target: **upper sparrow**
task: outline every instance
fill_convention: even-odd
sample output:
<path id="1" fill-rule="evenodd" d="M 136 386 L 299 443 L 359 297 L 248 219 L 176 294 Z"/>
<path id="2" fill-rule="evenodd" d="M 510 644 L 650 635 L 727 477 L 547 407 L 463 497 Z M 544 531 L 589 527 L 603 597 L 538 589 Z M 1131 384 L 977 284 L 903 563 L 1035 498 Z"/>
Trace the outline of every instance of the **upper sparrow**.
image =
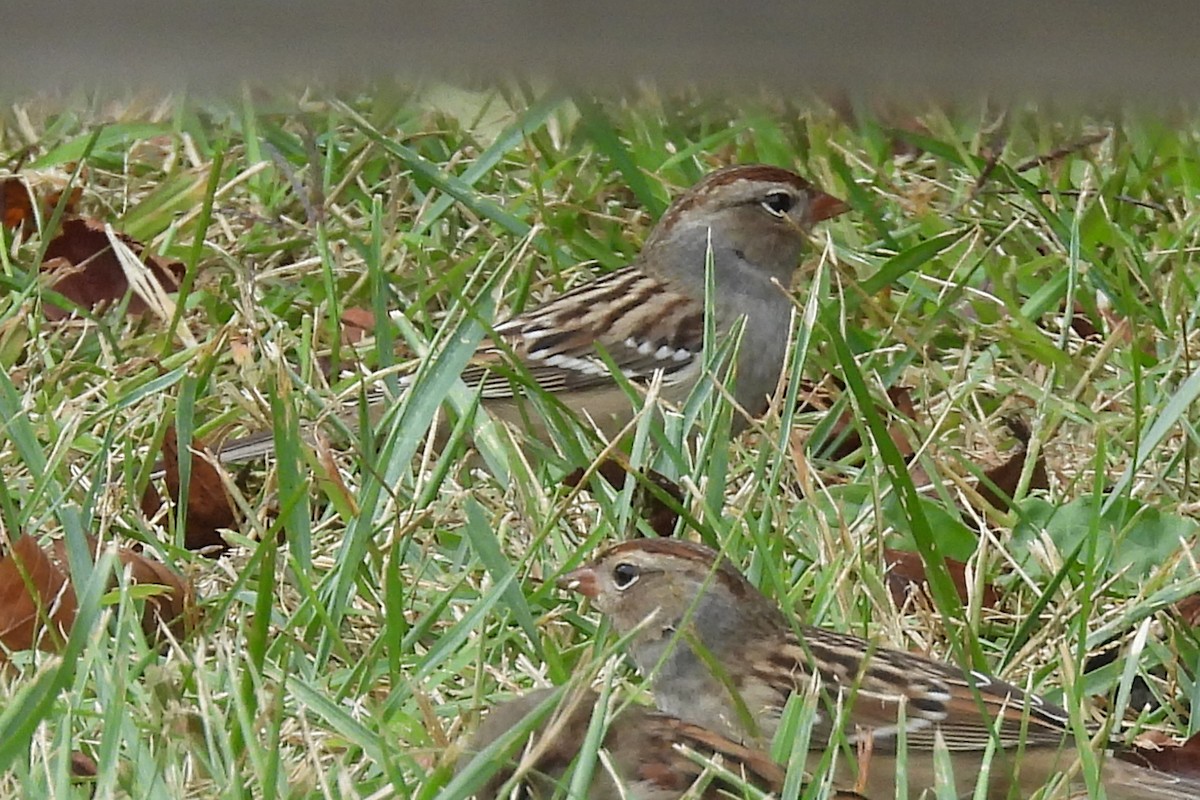
<path id="1" fill-rule="evenodd" d="M 591 420 L 611 437 L 635 412 L 627 395 L 613 379 L 602 352 L 635 384 L 662 373 L 662 397 L 674 403 L 684 399 L 702 375 L 706 266 L 711 256 L 715 331 L 726 334 L 743 320 L 733 396 L 745 415 L 761 415 L 778 382 L 786 353 L 792 302 L 786 292 L 799 263 L 808 232 L 814 224 L 846 211 L 847 206 L 789 170 L 767 165 L 739 165 L 712 172 L 673 202 L 648 236 L 637 259 L 627 267 L 608 273 L 493 327 L 499 341 L 483 346 L 461 377 L 472 390 L 482 385 L 482 401 L 495 416 L 541 436 L 540 423 L 521 402 L 523 393 L 511 375 L 524 372 L 544 390 L 558 394 L 569 408 Z M 226 443 L 219 454 L 226 463 L 246 460 L 271 452 L 274 443 L 269 432 Z M 735 431 L 745 426 L 744 416 L 736 414 Z"/>
<path id="2" fill-rule="evenodd" d="M 984 752 L 994 735 L 998 753 L 991 763 L 987 797 L 1027 796 L 1054 776 L 1077 765 L 1066 711 L 1001 680 L 914 654 L 875 645 L 863 639 L 815 627 L 791 626 L 781 611 L 716 552 L 701 545 L 670 539 L 643 539 L 611 547 L 588 564 L 558 579 L 561 586 L 588 596 L 621 635 L 634 632 L 629 651 L 640 672 L 651 677 L 657 706 L 663 711 L 758 747 L 772 739 L 788 696 L 820 686 L 809 765 L 832 743 L 869 748 L 870 756 L 860 760 L 857 779 L 841 764 L 835 778 L 873 797 L 895 796 L 898 719 L 903 707 L 908 787 L 914 793 L 935 786 L 932 752 L 940 739 L 951 753 L 958 793 L 969 792 L 989 773 L 981 772 Z M 1145 798 L 1200 798 L 1200 784 L 1107 758 L 1100 773 L 1110 800 Z M 1081 790 L 1085 781 L 1077 771 L 1071 781 L 1072 790 Z"/>
<path id="3" fill-rule="evenodd" d="M 602 744 L 606 757 L 594 766 L 588 796 L 591 800 L 676 800 L 692 787 L 705 771 L 704 765 L 685 753 L 684 747 L 717 762 L 727 771 L 761 790 L 778 792 L 783 787 L 784 771 L 765 754 L 752 750 L 698 726 L 640 706 L 629 705 L 609 721 Z M 597 698 L 593 691 L 569 693 L 555 712 L 538 724 L 530 750 L 534 758 L 521 784 L 527 790 L 521 797 L 546 798 L 565 795 L 567 771 L 582 748 Z M 554 689 L 538 689 L 493 709 L 468 744 L 457 766 L 461 774 L 473 757 L 531 715 L 555 693 Z M 523 757 L 519 750 L 499 766 L 476 796 L 482 800 L 497 799 Z M 706 799 L 741 795 L 734 783 L 715 770 L 701 793 L 688 795 Z M 827 796 L 847 800 L 860 797 L 854 793 L 834 790 Z"/>

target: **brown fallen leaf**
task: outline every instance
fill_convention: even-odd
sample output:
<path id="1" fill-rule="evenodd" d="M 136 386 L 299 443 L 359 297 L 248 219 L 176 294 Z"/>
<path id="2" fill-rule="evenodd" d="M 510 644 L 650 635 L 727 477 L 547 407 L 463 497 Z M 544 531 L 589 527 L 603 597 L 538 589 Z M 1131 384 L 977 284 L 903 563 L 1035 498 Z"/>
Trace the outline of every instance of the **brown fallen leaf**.
<path id="1" fill-rule="evenodd" d="M 7 555 L 0 562 L 0 645 L 0 663 L 6 659 L 4 649 L 15 651 L 35 648 L 48 652 L 56 652 L 65 640 L 77 613 L 76 595 L 70 582 L 65 541 L 56 541 L 47 548 L 40 547 L 34 537 L 26 535 L 18 538 Z M 148 638 L 156 637 L 161 626 L 167 626 L 176 637 L 183 636 L 190 624 L 188 613 L 191 597 L 189 589 L 179 577 L 164 565 L 129 548 L 117 548 L 118 559 L 129 571 L 131 582 L 139 585 L 156 584 L 164 587 L 166 591 L 146 598 L 142 626 Z M 88 536 L 88 550 L 94 555 L 100 546 L 97 537 Z"/>
<path id="2" fill-rule="evenodd" d="M 160 561 L 148 557 L 133 548 L 123 547 L 117 549 L 117 557 L 129 571 L 130 579 L 134 584 L 143 585 L 154 584 L 165 587 L 168 591 L 148 597 L 145 601 L 145 607 L 142 623 L 143 630 L 148 638 L 155 639 L 160 626 L 166 626 L 176 638 L 181 638 L 192 625 L 188 615 L 193 594 L 182 578 Z M 58 564 L 66 566 L 66 543 L 60 540 L 54 543 L 51 550 Z M 95 553 L 98 547 L 98 539 L 89 536 L 89 550 Z"/>
<path id="3" fill-rule="evenodd" d="M 1129 319 L 1121 316 L 1104 297 L 1100 295 L 1097 299 L 1095 311 L 1098 316 L 1092 314 L 1083 303 L 1077 300 L 1073 304 L 1069 322 L 1071 330 L 1083 340 L 1096 344 L 1103 344 L 1106 338 L 1111 338 L 1124 345 L 1134 344 L 1134 330 Z M 1065 300 L 1059 305 L 1059 319 L 1065 320 L 1067 308 Z M 1154 356 L 1154 348 L 1143 342 L 1140 349 L 1149 356 Z"/>
<path id="4" fill-rule="evenodd" d="M 34 218 L 34 201 L 24 181 L 16 176 L 0 179 L 0 224 L 9 229 L 14 229 L 28 225 Z"/>
<path id="5" fill-rule="evenodd" d="M 668 496 L 674 498 L 676 505 L 683 508 L 686 495 L 681 487 L 660 473 L 649 469 L 637 475 L 613 456 L 606 459 L 597 466 L 596 473 L 615 489 L 622 489 L 629 478 L 652 484 Z M 674 531 L 679 514 L 670 504 L 644 484 L 635 494 L 632 504 L 641 511 L 641 516 L 646 519 L 654 533 L 661 537 L 670 537 Z M 580 485 L 587 471 L 580 467 L 563 478 L 562 484 L 572 488 Z"/>
<path id="6" fill-rule="evenodd" d="M 345 308 L 341 316 L 341 337 L 344 344 L 353 345 L 361 341 L 367 336 L 374 333 L 375 327 L 375 316 L 372 311 L 359 307 Z"/>
<path id="7" fill-rule="evenodd" d="M 1098 327 L 1088 314 L 1084 305 L 1077 300 L 1073 305 L 1073 312 L 1070 319 L 1070 325 L 1073 331 L 1081 338 L 1087 340 L 1099 341 L 1103 338 Z M 1065 312 L 1065 299 L 1060 306 L 1060 312 Z"/>
<path id="8" fill-rule="evenodd" d="M 77 611 L 76 597 L 65 575 L 31 536 L 21 536 L 13 543 L 9 552 L 0 562 L 0 644 L 10 651 L 27 650 L 35 647 L 50 652 L 56 651 L 67 636 Z M 7 659 L 0 648 L 0 663 Z"/>
<path id="9" fill-rule="evenodd" d="M 1200 595 L 1194 594 L 1176 603 L 1174 610 L 1184 624 L 1190 627 L 1200 627 Z"/>
<path id="10" fill-rule="evenodd" d="M 1182 742 L 1156 731 L 1148 731 L 1139 736 L 1134 742 L 1132 748 L 1117 754 L 1124 760 L 1171 774 L 1192 778 L 1200 778 L 1200 734 L 1195 734 Z"/>
<path id="11" fill-rule="evenodd" d="M 357 514 L 359 508 L 354 493 L 346 486 L 336 462 L 334 451 L 330 446 L 325 436 L 317 435 L 314 443 L 319 462 L 324 470 L 323 474 L 317 475 L 317 480 L 329 497 L 337 496 L 343 508 L 350 509 L 352 514 Z"/>
<path id="12" fill-rule="evenodd" d="M 918 553 L 890 548 L 884 548 L 884 559 L 887 566 L 886 581 L 897 607 L 902 607 L 913 592 L 919 592 L 931 599 L 924 562 Z M 961 601 L 965 604 L 969 601 L 969 587 L 964 563 L 953 559 L 945 558 L 946 567 Z M 984 584 L 982 603 L 983 607 L 994 608 L 999 604 L 999 595 L 995 588 L 989 584 Z"/>
<path id="13" fill-rule="evenodd" d="M 62 221 L 60 233 L 47 245 L 41 270 L 54 275 L 51 289 L 82 307 L 94 309 L 101 305 L 120 301 L 130 289 L 127 277 L 110 243 L 103 224 L 97 220 L 77 218 Z M 176 290 L 185 272 L 181 262 L 168 260 L 156 255 L 146 253 L 142 244 L 123 234 L 117 236 L 145 263 L 157 281 L 168 292 Z M 44 315 L 52 321 L 68 317 L 71 312 L 51 302 L 43 303 Z M 150 309 L 144 299 L 135 292 L 130 297 L 128 312 L 134 315 L 143 314 Z"/>
<path id="14" fill-rule="evenodd" d="M 98 776 L 98 765 L 95 760 L 83 752 L 77 750 L 71 752 L 71 769 L 72 775 L 78 778 L 94 778 Z"/>
<path id="15" fill-rule="evenodd" d="M 184 544 L 188 549 L 202 551 L 207 555 L 217 556 L 229 548 L 219 530 L 238 527 L 239 517 L 236 508 L 227 493 L 220 473 L 209 461 L 197 454 L 195 450 L 212 451 L 199 440 L 193 440 L 193 451 L 188 453 L 191 464 Z M 179 464 L 179 448 L 175 428 L 171 425 L 164 439 L 162 453 L 162 463 L 165 473 L 164 480 L 174 508 L 179 506 L 181 486 Z M 162 499 L 153 486 L 148 486 L 140 504 L 146 516 L 154 516 L 162 506 Z"/>
<path id="16" fill-rule="evenodd" d="M 35 230 L 37 222 L 35 194 L 41 195 L 43 199 L 40 205 L 41 216 L 44 221 L 49 218 L 62 198 L 65 188 L 60 181 L 35 181 L 31 183 L 31 176 L 0 178 L 0 225 L 10 229 L 22 228 L 27 231 Z M 83 187 L 78 185 L 72 188 L 64 206 L 64 215 L 74 215 L 82 195 Z M 56 185 L 62 188 L 49 188 Z"/>
<path id="17" fill-rule="evenodd" d="M 1022 446 L 1003 463 L 985 472 L 986 480 L 978 481 L 975 488 L 980 497 L 997 510 L 1007 512 L 1011 507 L 1012 496 L 1017 491 L 1026 458 L 1026 453 L 1031 437 L 1031 432 L 1025 421 L 1015 416 L 1005 417 L 1005 423 L 1020 442 Z M 1029 484 L 1029 489 L 1049 489 L 1049 482 L 1044 455 L 1039 453 L 1037 460 L 1034 465 Z"/>
<path id="18" fill-rule="evenodd" d="M 828 455 L 834 460 L 844 459 L 859 450 L 862 444 L 858 431 L 854 424 L 856 413 L 848 407 L 839 416 L 832 426 L 827 440 L 834 447 Z M 826 382 L 801 386 L 797 402 L 797 410 L 801 412 L 826 411 L 833 407 L 837 393 L 844 389 L 834 380 L 834 388 L 829 387 Z M 885 390 L 895 412 L 881 405 L 875 410 L 885 418 L 895 418 L 897 414 L 910 420 L 916 420 L 916 410 L 909 386 L 892 386 Z M 915 452 L 901 424 L 895 423 L 888 426 L 888 434 L 903 457 L 908 460 Z"/>

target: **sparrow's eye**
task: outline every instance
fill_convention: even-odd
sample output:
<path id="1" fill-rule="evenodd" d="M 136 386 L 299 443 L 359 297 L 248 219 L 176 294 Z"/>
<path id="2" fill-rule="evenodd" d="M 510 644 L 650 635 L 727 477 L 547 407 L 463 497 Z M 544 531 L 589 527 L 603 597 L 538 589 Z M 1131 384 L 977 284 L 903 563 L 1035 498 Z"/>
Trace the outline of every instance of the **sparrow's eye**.
<path id="1" fill-rule="evenodd" d="M 613 570 L 613 577 L 618 589 L 623 590 L 635 583 L 640 576 L 640 570 L 634 565 L 627 563 L 619 563 Z"/>
<path id="2" fill-rule="evenodd" d="M 795 206 L 796 199 L 793 195 L 782 191 L 768 193 L 762 202 L 763 208 L 774 216 L 782 217 Z"/>

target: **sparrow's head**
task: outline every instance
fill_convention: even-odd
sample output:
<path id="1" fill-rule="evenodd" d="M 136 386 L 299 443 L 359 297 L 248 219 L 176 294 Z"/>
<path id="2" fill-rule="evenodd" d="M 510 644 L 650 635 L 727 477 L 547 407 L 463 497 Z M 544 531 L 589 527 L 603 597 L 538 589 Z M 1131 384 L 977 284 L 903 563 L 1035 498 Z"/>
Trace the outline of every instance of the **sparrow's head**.
<path id="1" fill-rule="evenodd" d="M 748 626 L 787 629 L 779 611 L 729 563 L 708 547 L 680 540 L 659 538 L 630 541 L 608 548 L 587 564 L 559 578 L 559 586 L 590 598 L 594 606 L 611 619 L 616 630 L 623 635 L 645 624 L 638 640 L 656 640 L 676 632 L 685 621 L 709 648 L 720 647 L 723 643 L 742 639 Z"/>
<path id="2" fill-rule="evenodd" d="M 779 278 L 785 283 L 797 266 L 809 232 L 816 223 L 844 212 L 849 208 L 844 202 L 818 189 L 802 177 L 786 169 L 765 165 L 737 165 L 712 172 L 673 202 L 648 238 L 643 251 L 643 260 L 652 267 L 703 272 L 705 255 L 710 249 L 715 259 L 739 261 Z"/>

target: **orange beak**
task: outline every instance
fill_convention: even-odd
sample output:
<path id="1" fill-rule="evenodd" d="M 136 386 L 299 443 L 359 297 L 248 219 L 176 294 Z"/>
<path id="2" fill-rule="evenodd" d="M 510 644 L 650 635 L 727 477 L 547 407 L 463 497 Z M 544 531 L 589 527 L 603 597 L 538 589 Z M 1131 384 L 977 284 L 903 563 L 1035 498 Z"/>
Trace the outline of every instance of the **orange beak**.
<path id="1" fill-rule="evenodd" d="M 557 586 L 562 589 L 579 593 L 588 598 L 595 598 L 599 590 L 595 571 L 590 567 L 582 567 L 558 578 L 556 582 Z"/>
<path id="2" fill-rule="evenodd" d="M 815 190 L 809 205 L 810 216 L 813 223 L 824 221 L 842 214 L 850 210 L 850 206 L 845 202 L 820 190 Z"/>

